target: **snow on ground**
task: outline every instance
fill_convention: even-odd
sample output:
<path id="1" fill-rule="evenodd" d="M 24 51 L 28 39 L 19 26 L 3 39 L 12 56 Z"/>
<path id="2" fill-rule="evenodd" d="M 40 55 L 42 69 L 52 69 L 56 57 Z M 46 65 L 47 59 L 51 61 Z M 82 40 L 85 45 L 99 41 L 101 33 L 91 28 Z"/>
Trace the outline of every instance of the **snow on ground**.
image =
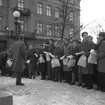
<path id="1" fill-rule="evenodd" d="M 5 91 L 10 93 L 13 94 L 13 105 L 105 105 L 105 93 L 99 92 L 101 91 L 96 91 L 92 89 L 93 90 L 87 90 L 81 87 L 73 86 L 69 85 L 65 83 L 61 83 L 55 82 L 44 80 L 40 80 L 40 77 L 37 77 L 35 80 L 23 78 L 22 80 L 24 84 L 25 82 L 25 86 L 16 86 L 15 83 L 15 78 L 5 77 L 0 77 L 0 91 Z"/>

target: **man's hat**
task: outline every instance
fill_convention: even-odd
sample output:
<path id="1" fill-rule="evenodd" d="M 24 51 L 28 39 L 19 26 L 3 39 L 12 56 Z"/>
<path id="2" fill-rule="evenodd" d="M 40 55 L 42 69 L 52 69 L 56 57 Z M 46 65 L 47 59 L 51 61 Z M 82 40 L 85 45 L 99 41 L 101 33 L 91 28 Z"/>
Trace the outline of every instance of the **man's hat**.
<path id="1" fill-rule="evenodd" d="M 99 36 L 105 37 L 105 32 L 101 32 L 100 31 Z"/>
<path id="2" fill-rule="evenodd" d="M 24 39 L 24 34 L 20 34 L 19 37 L 19 39 Z"/>

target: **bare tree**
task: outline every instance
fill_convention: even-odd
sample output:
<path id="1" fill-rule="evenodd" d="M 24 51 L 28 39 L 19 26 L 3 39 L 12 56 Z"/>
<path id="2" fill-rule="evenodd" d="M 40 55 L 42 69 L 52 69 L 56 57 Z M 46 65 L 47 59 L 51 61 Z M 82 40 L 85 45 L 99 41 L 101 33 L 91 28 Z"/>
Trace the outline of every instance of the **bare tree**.
<path id="1" fill-rule="evenodd" d="M 65 28 L 68 27 L 68 26 L 73 28 L 74 30 L 75 26 L 75 22 L 73 20 L 75 17 L 75 15 L 74 15 L 76 11 L 80 11 L 80 8 L 78 2 L 79 4 L 80 0 L 56 0 L 58 1 L 60 6 L 59 5 L 60 9 L 59 7 L 60 11 L 60 18 L 59 19 L 55 19 L 57 22 L 58 20 L 60 21 L 55 24 L 58 25 L 58 23 L 61 27 L 60 31 L 61 39 L 62 41 L 64 36 L 65 30 Z M 71 34 L 70 36 L 72 36 Z"/>
<path id="2" fill-rule="evenodd" d="M 90 28 L 91 35 L 92 34 L 96 36 L 101 32 L 105 32 L 105 31 L 102 25 L 98 22 L 97 23 L 95 26 L 91 27 Z"/>

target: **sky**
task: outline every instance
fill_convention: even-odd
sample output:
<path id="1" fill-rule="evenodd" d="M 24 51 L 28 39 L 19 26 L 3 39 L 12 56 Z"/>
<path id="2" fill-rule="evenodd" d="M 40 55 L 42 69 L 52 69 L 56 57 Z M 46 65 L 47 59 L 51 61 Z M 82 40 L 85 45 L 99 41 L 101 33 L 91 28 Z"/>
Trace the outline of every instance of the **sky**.
<path id="1" fill-rule="evenodd" d="M 92 23 L 86 27 L 83 31 L 88 31 L 90 35 L 91 33 L 94 38 L 94 40 L 96 40 L 95 37 L 96 38 L 95 31 L 94 33 L 92 29 L 96 29 L 97 27 L 97 30 L 105 30 L 105 11 L 104 13 L 105 7 L 105 0 L 81 0 L 81 26 L 83 23 L 83 26 L 85 26 L 90 23 Z M 102 25 L 103 28 L 101 28 Z M 96 22 L 93 22 L 94 21 Z"/>

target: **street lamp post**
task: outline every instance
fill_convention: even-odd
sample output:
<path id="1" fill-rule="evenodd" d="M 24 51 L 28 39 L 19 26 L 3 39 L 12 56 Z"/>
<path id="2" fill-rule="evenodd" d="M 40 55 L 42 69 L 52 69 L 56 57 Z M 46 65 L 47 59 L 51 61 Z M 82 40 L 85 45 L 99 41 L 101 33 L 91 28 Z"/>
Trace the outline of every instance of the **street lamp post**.
<path id="1" fill-rule="evenodd" d="M 7 40 L 9 37 L 9 27 L 7 26 L 5 27 L 6 33 Z"/>
<path id="2" fill-rule="evenodd" d="M 14 21 L 16 34 L 16 39 L 18 39 L 18 26 L 19 22 L 18 24 L 18 19 L 20 16 L 20 12 L 16 10 L 16 11 L 13 12 L 13 16 L 15 19 L 15 23 Z"/>

